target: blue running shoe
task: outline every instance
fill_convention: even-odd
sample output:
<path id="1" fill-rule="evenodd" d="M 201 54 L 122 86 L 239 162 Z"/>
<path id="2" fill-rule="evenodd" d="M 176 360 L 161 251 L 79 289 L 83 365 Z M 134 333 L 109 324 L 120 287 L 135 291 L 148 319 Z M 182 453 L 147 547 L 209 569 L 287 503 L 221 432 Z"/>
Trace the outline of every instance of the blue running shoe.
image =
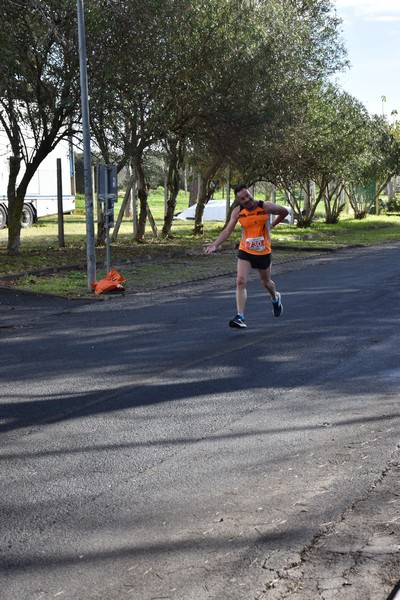
<path id="1" fill-rule="evenodd" d="M 244 321 L 244 320 L 241 316 L 237 315 L 233 318 L 233 319 L 229 321 L 229 327 L 242 329 L 247 328 L 247 326 Z"/>

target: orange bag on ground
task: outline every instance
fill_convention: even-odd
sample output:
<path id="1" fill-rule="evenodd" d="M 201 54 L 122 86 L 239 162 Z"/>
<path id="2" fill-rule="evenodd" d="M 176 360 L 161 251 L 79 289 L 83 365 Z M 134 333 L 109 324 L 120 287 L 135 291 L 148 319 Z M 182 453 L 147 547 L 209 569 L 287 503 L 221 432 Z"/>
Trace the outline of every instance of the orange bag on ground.
<path id="1" fill-rule="evenodd" d="M 111 269 L 107 274 L 105 278 L 95 283 L 92 283 L 91 285 L 95 292 L 95 294 L 100 294 L 104 292 L 117 291 L 124 291 L 125 288 L 120 283 L 126 281 L 124 277 L 118 273 L 115 269 Z"/>

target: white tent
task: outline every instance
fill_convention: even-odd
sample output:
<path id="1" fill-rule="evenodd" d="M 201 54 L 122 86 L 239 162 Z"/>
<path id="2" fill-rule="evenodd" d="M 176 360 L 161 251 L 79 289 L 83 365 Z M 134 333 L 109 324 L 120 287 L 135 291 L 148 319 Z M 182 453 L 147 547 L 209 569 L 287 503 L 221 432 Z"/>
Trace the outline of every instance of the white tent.
<path id="1" fill-rule="evenodd" d="M 205 206 L 203 214 L 203 221 L 226 221 L 226 200 L 210 200 Z M 195 218 L 196 204 L 189 207 L 174 217 L 177 219 L 183 220 L 190 219 L 194 220 Z"/>

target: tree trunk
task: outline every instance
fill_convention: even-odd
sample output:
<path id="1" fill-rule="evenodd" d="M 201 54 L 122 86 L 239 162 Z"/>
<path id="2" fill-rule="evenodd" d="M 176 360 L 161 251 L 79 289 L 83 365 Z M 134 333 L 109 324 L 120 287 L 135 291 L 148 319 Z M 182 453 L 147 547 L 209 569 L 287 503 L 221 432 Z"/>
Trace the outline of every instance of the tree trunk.
<path id="1" fill-rule="evenodd" d="M 391 178 L 387 185 L 387 191 L 388 201 L 395 200 L 396 196 L 395 187 L 395 178 Z"/>
<path id="2" fill-rule="evenodd" d="M 350 204 L 354 212 L 355 219 L 361 220 L 365 218 L 376 200 L 385 188 L 394 174 L 391 174 L 379 184 L 375 184 L 375 188 L 372 193 L 368 193 L 367 185 L 359 184 L 350 182 L 348 189 L 348 195 Z"/>
<path id="3" fill-rule="evenodd" d="M 135 167 L 137 178 L 137 190 L 140 206 L 140 210 L 139 214 L 137 234 L 136 233 L 135 241 L 142 242 L 144 241 L 145 230 L 147 214 L 147 208 L 148 194 L 143 167 L 141 160 L 141 157 L 137 157 L 135 161 Z"/>
<path id="4" fill-rule="evenodd" d="M 19 254 L 20 250 L 20 236 L 22 211 L 24 198 L 17 198 L 16 182 L 20 170 L 21 162 L 21 157 L 12 156 L 9 160 L 10 169 L 7 189 L 8 207 L 8 238 L 7 253 L 10 255 Z"/>
<path id="5" fill-rule="evenodd" d="M 204 209 L 207 199 L 207 182 L 205 176 L 201 175 L 199 177 L 198 195 L 198 199 L 195 214 L 195 222 L 193 232 L 194 235 L 202 235 L 204 230 L 202 218 L 203 217 Z"/>
<path id="6" fill-rule="evenodd" d="M 168 193 L 167 208 L 164 220 L 164 224 L 162 230 L 162 237 L 170 237 L 171 227 L 172 229 L 173 218 L 175 213 L 177 196 L 179 192 L 179 178 L 176 186 L 176 176 L 171 176 L 173 177 L 172 181 L 168 183 Z"/>
<path id="7" fill-rule="evenodd" d="M 204 228 L 202 220 L 205 206 L 212 195 L 215 188 L 212 184 L 212 179 L 218 170 L 222 162 L 221 158 L 216 158 L 210 165 L 199 177 L 199 185 L 198 198 L 195 215 L 195 222 L 193 232 L 194 235 L 202 235 Z"/>
<path id="8" fill-rule="evenodd" d="M 153 233 L 154 236 L 158 239 L 159 239 L 159 235 L 157 227 L 153 216 L 150 208 L 147 201 L 146 206 L 146 211 L 147 217 L 151 226 Z"/>
<path id="9" fill-rule="evenodd" d="M 123 201 L 121 205 L 120 209 L 111 238 L 111 242 L 115 242 L 117 238 L 120 226 L 124 215 L 126 216 L 126 208 L 129 203 L 131 199 L 131 193 L 132 187 L 136 179 L 136 175 L 131 175 L 131 176 L 128 182 L 127 187 Z"/>
<path id="10" fill-rule="evenodd" d="M 170 233 L 176 208 L 176 201 L 180 186 L 180 169 L 181 169 L 184 157 L 184 146 L 182 141 L 177 140 L 173 140 L 168 143 L 169 153 L 169 161 L 167 177 L 167 187 L 168 193 L 167 206 L 162 233 L 163 237 L 168 237 Z"/>
<path id="11" fill-rule="evenodd" d="M 303 182 L 297 182 L 298 187 L 291 183 L 283 181 L 282 186 L 286 194 L 287 200 L 294 214 L 294 216 L 297 220 L 297 227 L 302 228 L 310 227 L 314 217 L 315 211 L 322 197 L 320 191 L 312 206 L 303 206 L 303 210 L 301 204 L 304 199 L 304 192 L 308 194 L 309 186 L 309 181 Z"/>
<path id="12" fill-rule="evenodd" d="M 192 206 L 197 203 L 198 198 L 199 178 L 196 174 L 196 178 L 194 176 L 190 184 L 189 205 L 190 206 Z"/>
<path id="13" fill-rule="evenodd" d="M 55 146 L 56 131 L 52 131 L 53 134 L 42 140 L 37 148 L 35 153 L 30 162 L 25 161 L 26 167 L 23 176 L 17 187 L 16 182 L 21 168 L 22 158 L 19 149 L 21 142 L 19 129 L 15 134 L 14 139 L 11 143 L 14 152 L 10 158 L 10 170 L 7 190 L 8 206 L 8 236 L 7 253 L 11 255 L 20 254 L 21 232 L 21 221 L 24 202 L 28 186 L 41 163 L 52 150 Z"/>
<path id="14" fill-rule="evenodd" d="M 345 206 L 345 202 L 343 198 L 344 182 L 339 180 L 338 181 L 327 183 L 323 192 L 324 203 L 325 207 L 325 222 L 328 224 L 336 224 L 339 220 L 340 213 L 341 213 Z"/>
<path id="15" fill-rule="evenodd" d="M 35 157 L 34 162 L 28 163 L 24 174 L 17 188 L 16 187 L 16 180 L 19 173 L 22 158 L 14 155 L 10 159 L 10 170 L 9 181 L 7 190 L 8 200 L 8 238 L 7 253 L 10 255 L 16 255 L 20 253 L 20 244 L 21 222 L 23 206 L 26 194 L 27 188 L 32 178 L 43 159 L 49 153 L 42 149 Z"/>

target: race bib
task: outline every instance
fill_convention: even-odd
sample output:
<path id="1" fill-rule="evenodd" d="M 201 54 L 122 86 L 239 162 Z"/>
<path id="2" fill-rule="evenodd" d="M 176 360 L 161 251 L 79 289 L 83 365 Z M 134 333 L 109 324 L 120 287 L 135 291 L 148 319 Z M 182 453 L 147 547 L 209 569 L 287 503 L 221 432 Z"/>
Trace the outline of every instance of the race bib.
<path id="1" fill-rule="evenodd" d="M 259 237 L 253 238 L 247 238 L 246 237 L 245 244 L 246 249 L 259 252 L 265 250 L 265 240 L 263 236 Z"/>

